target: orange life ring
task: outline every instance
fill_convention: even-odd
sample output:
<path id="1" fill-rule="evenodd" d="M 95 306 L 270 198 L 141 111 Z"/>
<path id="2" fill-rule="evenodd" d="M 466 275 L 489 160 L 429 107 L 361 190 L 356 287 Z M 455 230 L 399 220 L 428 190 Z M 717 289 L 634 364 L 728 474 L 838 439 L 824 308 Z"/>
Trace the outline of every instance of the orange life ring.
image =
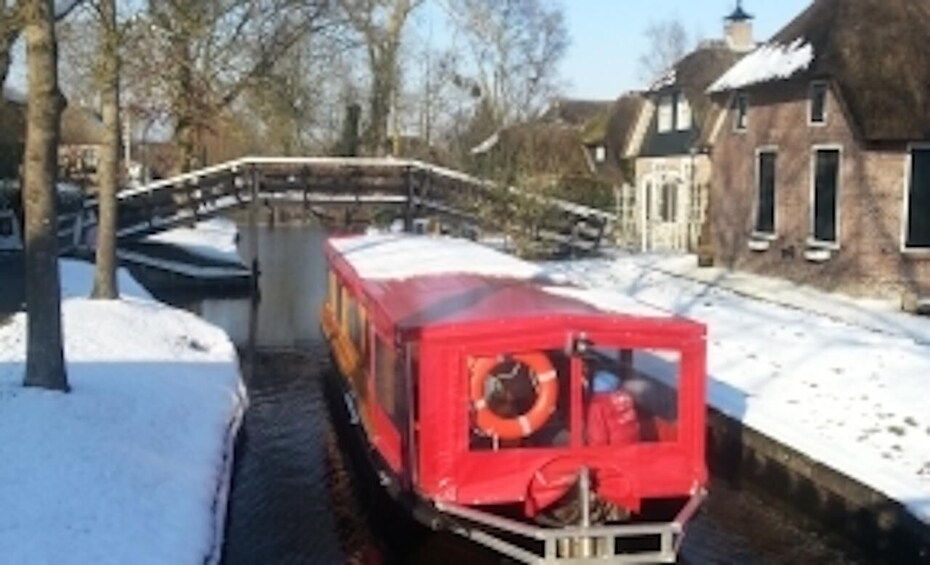
<path id="1" fill-rule="evenodd" d="M 477 358 L 472 367 L 471 384 L 471 399 L 475 414 L 475 422 L 478 429 L 493 437 L 506 440 L 519 439 L 530 435 L 539 429 L 549 418 L 556 408 L 558 397 L 558 389 L 557 374 L 547 356 L 539 352 L 513 355 L 512 360 L 528 367 L 535 375 L 535 402 L 527 412 L 515 418 L 504 418 L 494 413 L 488 405 L 485 395 L 485 383 L 492 374 L 492 370 L 501 363 L 498 359 L 490 357 Z"/>

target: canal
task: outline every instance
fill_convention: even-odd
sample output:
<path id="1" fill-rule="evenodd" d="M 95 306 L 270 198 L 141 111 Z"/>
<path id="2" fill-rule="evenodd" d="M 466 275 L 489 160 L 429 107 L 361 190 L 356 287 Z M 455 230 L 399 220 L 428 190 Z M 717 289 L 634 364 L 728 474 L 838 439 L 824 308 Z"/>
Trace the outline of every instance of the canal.
<path id="1" fill-rule="evenodd" d="M 251 402 L 237 450 L 224 561 L 229 565 L 257 563 L 467 563 L 471 565 L 500 562 L 492 554 L 452 536 L 425 531 L 393 508 L 357 461 L 347 455 L 349 447 L 339 433 L 339 418 L 332 419 L 326 399 L 326 380 L 333 370 L 319 332 L 317 314 L 325 292 L 325 269 L 320 252 L 325 233 L 315 226 L 260 228 L 253 233 L 243 230 L 240 248 L 246 250 L 257 240 L 261 269 L 259 297 L 198 297 L 176 292 L 157 292 L 160 298 L 189 309 L 225 329 L 240 347 Z M 714 479 L 706 504 L 691 526 L 682 551 L 682 561 L 691 564 L 797 564 L 859 564 L 842 542 L 817 531 L 804 517 L 778 510 L 755 494 Z"/>
<path id="2" fill-rule="evenodd" d="M 256 241 L 259 250 L 262 274 L 257 295 L 215 296 L 200 290 L 195 293 L 175 289 L 151 288 L 157 298 L 192 311 L 226 330 L 238 346 L 251 404 L 237 443 L 223 560 L 225 564 L 367 564 L 390 563 L 469 565 L 501 563 L 492 553 L 447 534 L 426 531 L 392 506 L 345 439 L 337 404 L 327 401 L 327 382 L 333 371 L 316 319 L 325 289 L 325 271 L 320 250 L 326 234 L 316 226 L 243 229 L 239 249 L 246 250 Z M 854 564 L 867 562 L 853 553 L 848 544 L 819 530 L 811 521 L 749 491 L 720 480 L 711 480 L 709 499 L 692 523 L 682 549 L 682 562 L 690 564 Z M 21 257 L 0 257 L 0 320 L 22 304 Z"/>

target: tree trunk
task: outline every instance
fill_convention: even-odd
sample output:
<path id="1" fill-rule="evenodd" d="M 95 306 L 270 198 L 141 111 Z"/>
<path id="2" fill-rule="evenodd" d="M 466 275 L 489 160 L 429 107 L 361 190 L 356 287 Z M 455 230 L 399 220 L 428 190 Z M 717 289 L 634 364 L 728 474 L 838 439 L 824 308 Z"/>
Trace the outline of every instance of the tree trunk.
<path id="1" fill-rule="evenodd" d="M 57 53 L 52 0 L 26 0 L 24 6 L 28 72 L 28 89 L 27 132 L 25 149 L 23 202 L 25 217 L 25 242 L 27 329 L 27 364 L 25 385 L 64 391 L 69 389 L 63 359 L 60 286 L 58 264 L 56 172 L 60 119 L 62 104 L 57 82 Z"/>
<path id="2" fill-rule="evenodd" d="M 376 156 L 382 156 L 386 153 L 388 146 L 388 123 L 392 110 L 396 112 L 397 108 L 392 108 L 392 104 L 395 99 L 398 82 L 398 75 L 396 51 L 395 45 L 388 45 L 382 48 L 373 50 L 371 56 L 375 59 L 371 60 L 372 72 L 372 86 L 370 102 L 370 123 L 368 133 L 369 148 Z M 395 131 L 394 135 L 400 133 Z"/>
<path id="3" fill-rule="evenodd" d="M 182 117 L 178 120 L 178 124 L 175 131 L 178 160 L 178 174 L 190 172 L 196 168 L 196 134 L 194 126 L 191 119 Z"/>
<path id="4" fill-rule="evenodd" d="M 100 12 L 102 19 L 103 40 L 101 44 L 99 56 L 102 84 L 101 96 L 104 132 L 104 142 L 100 162 L 100 184 L 98 192 L 98 225 L 94 285 L 91 297 L 101 299 L 116 299 L 119 295 L 116 274 L 116 255 L 117 195 L 119 180 L 120 131 L 119 114 L 119 72 L 120 66 L 119 41 L 116 24 L 116 0 L 100 0 Z"/>

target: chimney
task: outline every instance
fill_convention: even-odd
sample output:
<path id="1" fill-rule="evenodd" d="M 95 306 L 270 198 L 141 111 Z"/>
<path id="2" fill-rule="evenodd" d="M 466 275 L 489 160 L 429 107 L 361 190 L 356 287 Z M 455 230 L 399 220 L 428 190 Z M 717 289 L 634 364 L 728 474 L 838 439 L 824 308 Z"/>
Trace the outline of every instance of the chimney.
<path id="1" fill-rule="evenodd" d="M 743 10 L 742 5 L 742 0 L 737 0 L 736 7 L 732 14 L 725 18 L 725 23 L 724 34 L 726 43 L 731 50 L 739 52 L 748 52 L 753 50 L 756 46 L 753 36 L 752 21 L 754 17 Z"/>

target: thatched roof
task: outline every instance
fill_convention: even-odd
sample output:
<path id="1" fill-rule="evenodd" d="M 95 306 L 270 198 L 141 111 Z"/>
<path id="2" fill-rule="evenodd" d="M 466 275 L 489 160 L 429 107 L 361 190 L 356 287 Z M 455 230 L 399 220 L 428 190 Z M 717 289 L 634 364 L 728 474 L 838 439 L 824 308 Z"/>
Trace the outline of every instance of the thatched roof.
<path id="1" fill-rule="evenodd" d="M 610 108 L 614 101 L 605 100 L 556 99 L 540 118 L 543 122 L 582 127 L 589 121 Z"/>
<path id="2" fill-rule="evenodd" d="M 695 127 L 700 128 L 708 114 L 712 99 L 707 92 L 707 88 L 746 54 L 731 49 L 723 42 L 716 41 L 705 43 L 678 61 L 670 71 L 652 87 L 651 92 L 660 94 L 671 89 L 681 89 L 691 106 Z"/>
<path id="3" fill-rule="evenodd" d="M 607 151 L 605 161 L 598 163 L 593 163 L 598 177 L 611 183 L 618 184 L 627 180 L 623 162 L 623 157 L 629 144 L 639 116 L 645 103 L 645 99 L 640 93 L 628 93 L 619 97 L 608 110 L 603 112 L 588 122 L 581 134 L 583 143 L 589 147 L 603 145 Z"/>
<path id="4" fill-rule="evenodd" d="M 589 171 L 579 133 L 576 128 L 563 125 L 536 122 L 512 127 L 501 132 L 499 146 L 502 155 L 516 171 L 530 172 L 539 175 L 550 175 L 583 174 Z"/>
<path id="5" fill-rule="evenodd" d="M 601 143 L 615 147 L 622 151 L 626 144 L 645 101 L 640 93 L 628 93 L 622 95 L 605 110 L 587 122 L 582 132 L 582 137 L 585 144 L 590 145 Z"/>
<path id="6" fill-rule="evenodd" d="M 784 48 L 791 45 L 808 46 L 813 50 L 813 57 L 809 64 L 787 77 L 775 77 L 761 84 L 774 84 L 781 80 L 809 80 L 820 78 L 831 80 L 838 90 L 856 128 L 864 139 L 878 141 L 930 140 L 930 51 L 925 47 L 930 27 L 930 0 L 815 0 L 812 5 L 776 34 L 763 48 Z"/>

